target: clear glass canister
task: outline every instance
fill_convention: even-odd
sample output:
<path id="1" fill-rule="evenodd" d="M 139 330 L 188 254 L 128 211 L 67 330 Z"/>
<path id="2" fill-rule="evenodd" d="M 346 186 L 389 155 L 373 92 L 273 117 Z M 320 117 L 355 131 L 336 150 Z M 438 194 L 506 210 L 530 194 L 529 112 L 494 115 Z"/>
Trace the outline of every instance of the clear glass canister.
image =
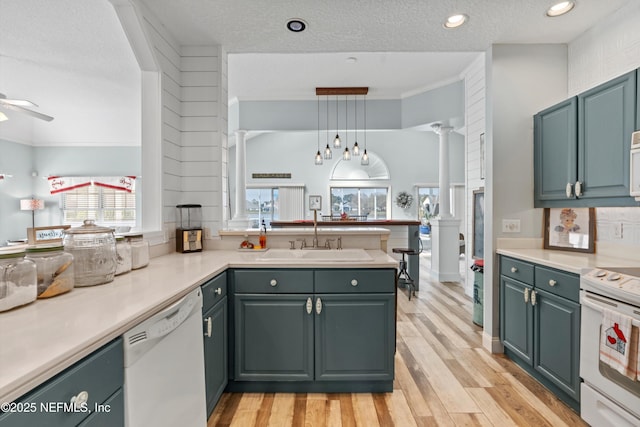
<path id="1" fill-rule="evenodd" d="M 29 260 L 25 259 L 25 252 L 23 248 L 19 250 L 9 250 L 0 252 L 0 312 L 35 301 L 37 296 L 37 276 L 35 263 Z"/>
<path id="2" fill-rule="evenodd" d="M 85 220 L 83 225 L 65 230 L 63 239 L 64 249 L 72 254 L 74 258 L 75 287 L 99 285 L 113 281 L 116 269 L 116 251 L 115 238 L 112 228 L 97 226 L 93 220 Z"/>
<path id="3" fill-rule="evenodd" d="M 26 258 L 34 262 L 37 268 L 37 292 L 38 298 L 47 298 L 67 292 L 74 288 L 74 274 L 73 255 L 65 251 L 63 245 L 56 245 L 54 246 L 31 246 L 26 249 Z"/>
<path id="4" fill-rule="evenodd" d="M 132 252 L 131 247 L 129 243 L 124 236 L 116 236 L 116 256 L 117 254 L 116 263 L 116 270 L 115 275 L 119 275 L 131 271 L 132 267 Z"/>
<path id="5" fill-rule="evenodd" d="M 130 234 L 126 236 L 131 246 L 132 269 L 136 269 L 144 267 L 148 265 L 150 257 L 149 252 L 149 243 L 144 239 L 142 234 Z"/>

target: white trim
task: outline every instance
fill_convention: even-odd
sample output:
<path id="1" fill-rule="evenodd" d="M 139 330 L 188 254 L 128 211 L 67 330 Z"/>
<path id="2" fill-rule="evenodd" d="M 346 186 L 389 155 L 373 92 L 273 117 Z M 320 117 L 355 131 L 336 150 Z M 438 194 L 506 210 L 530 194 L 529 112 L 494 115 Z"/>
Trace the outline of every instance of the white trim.
<path id="1" fill-rule="evenodd" d="M 492 353 L 496 354 L 497 353 L 504 353 L 504 348 L 502 343 L 499 337 L 494 337 L 485 331 L 483 331 L 482 338 L 482 343 L 483 347 Z"/>

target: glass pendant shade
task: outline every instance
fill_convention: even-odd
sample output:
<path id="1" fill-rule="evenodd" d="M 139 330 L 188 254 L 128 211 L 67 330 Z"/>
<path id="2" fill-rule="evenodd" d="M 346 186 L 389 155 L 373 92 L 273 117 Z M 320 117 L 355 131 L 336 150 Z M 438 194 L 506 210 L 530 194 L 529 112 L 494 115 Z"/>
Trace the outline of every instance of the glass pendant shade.
<path id="1" fill-rule="evenodd" d="M 341 148 L 341 139 L 339 135 L 340 134 L 336 134 L 336 135 L 333 142 L 333 147 L 336 148 Z"/>
<path id="2" fill-rule="evenodd" d="M 315 156 L 315 164 L 318 165 L 322 165 L 323 163 L 323 159 L 321 154 L 319 150 L 318 150 Z"/>
<path id="3" fill-rule="evenodd" d="M 358 144 L 357 141 L 354 144 L 352 152 L 353 157 L 354 156 L 360 156 L 360 149 Z"/>
<path id="4" fill-rule="evenodd" d="M 351 154 L 348 147 L 347 146 L 343 152 L 343 160 L 347 161 L 351 160 Z"/>
<path id="5" fill-rule="evenodd" d="M 328 159 L 326 160 L 332 159 L 332 151 L 328 143 L 324 151 L 324 159 Z"/>
<path id="6" fill-rule="evenodd" d="M 364 165 L 369 165 L 369 157 L 367 153 L 367 150 L 365 149 L 361 158 L 361 164 Z"/>

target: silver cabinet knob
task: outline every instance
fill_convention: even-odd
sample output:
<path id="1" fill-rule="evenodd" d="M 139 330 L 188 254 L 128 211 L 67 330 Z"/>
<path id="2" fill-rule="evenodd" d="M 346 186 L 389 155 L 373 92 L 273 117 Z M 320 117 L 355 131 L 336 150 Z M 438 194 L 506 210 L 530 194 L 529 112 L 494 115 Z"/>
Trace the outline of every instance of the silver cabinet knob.
<path id="1" fill-rule="evenodd" d="M 523 292 L 524 300 L 525 303 L 528 303 L 529 299 L 529 288 L 525 288 Z"/>
<path id="2" fill-rule="evenodd" d="M 566 188 L 566 196 L 567 198 L 571 198 L 573 194 L 572 184 L 571 183 L 567 183 Z"/>
<path id="3" fill-rule="evenodd" d="M 575 196 L 578 197 L 582 196 L 582 186 L 583 184 L 579 181 L 578 180 L 575 184 Z"/>
<path id="4" fill-rule="evenodd" d="M 531 298 L 531 303 L 534 307 L 536 305 L 536 301 L 537 301 L 536 297 L 537 293 L 535 291 L 531 291 L 531 295 L 530 300 Z"/>
<path id="5" fill-rule="evenodd" d="M 358 285 L 358 281 L 356 279 L 352 279 L 351 281 L 351 285 L 355 287 L 356 286 Z"/>
<path id="6" fill-rule="evenodd" d="M 549 286 L 553 287 L 558 283 L 554 280 L 552 279 L 550 279 L 548 283 L 549 285 Z"/>
<path id="7" fill-rule="evenodd" d="M 89 395 L 87 391 L 81 391 L 81 392 L 71 398 L 70 403 L 77 409 L 79 409 L 86 405 L 87 402 L 89 398 Z"/>
<path id="8" fill-rule="evenodd" d="M 215 289 L 214 293 L 217 295 L 221 295 L 222 291 L 220 287 L 219 287 Z"/>
<path id="9" fill-rule="evenodd" d="M 270 285 L 273 287 L 275 287 L 277 284 L 277 280 L 275 279 L 271 279 L 270 281 Z"/>
<path id="10" fill-rule="evenodd" d="M 518 268 L 516 267 L 511 267 L 511 271 L 512 273 L 516 273 L 518 270 Z"/>

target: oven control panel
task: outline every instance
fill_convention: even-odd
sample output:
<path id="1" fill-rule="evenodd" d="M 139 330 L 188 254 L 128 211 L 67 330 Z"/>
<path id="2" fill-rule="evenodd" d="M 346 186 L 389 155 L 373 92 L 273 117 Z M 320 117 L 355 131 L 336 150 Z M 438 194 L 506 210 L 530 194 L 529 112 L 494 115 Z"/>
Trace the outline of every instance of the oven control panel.
<path id="1" fill-rule="evenodd" d="M 606 295 L 621 297 L 627 296 L 633 299 L 640 298 L 640 269 L 622 269 L 594 269 L 582 274 L 581 285 L 582 288 L 588 288 L 592 287 L 594 291 L 598 290 Z"/>

